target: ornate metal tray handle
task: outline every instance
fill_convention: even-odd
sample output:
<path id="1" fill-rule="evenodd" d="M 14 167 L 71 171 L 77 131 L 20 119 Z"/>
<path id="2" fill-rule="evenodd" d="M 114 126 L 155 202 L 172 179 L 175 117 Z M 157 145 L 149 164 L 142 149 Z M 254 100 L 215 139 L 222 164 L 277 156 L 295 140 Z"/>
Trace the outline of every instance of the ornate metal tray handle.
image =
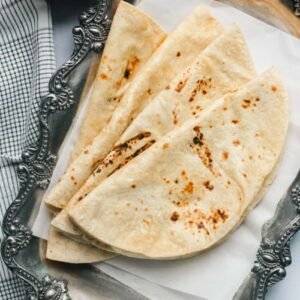
<path id="1" fill-rule="evenodd" d="M 292 260 L 290 249 L 290 244 L 291 240 L 300 229 L 300 171 L 286 194 L 281 200 L 278 205 L 275 214 L 272 219 L 265 223 L 262 229 L 262 241 L 256 255 L 256 259 L 253 267 L 250 273 L 234 297 L 234 300 L 261 300 L 265 299 L 266 294 L 270 286 L 284 279 L 286 275 L 286 271 L 285 268 L 291 264 Z"/>
<path id="2" fill-rule="evenodd" d="M 22 153 L 22 160 L 17 171 L 21 186 L 20 190 L 17 197 L 9 207 L 4 217 L 2 228 L 4 234 L 4 238 L 1 245 L 1 255 L 3 260 L 9 269 L 26 283 L 26 287 L 29 300 L 39 299 L 64 300 L 70 299 L 67 287 L 67 282 L 62 280 L 57 280 L 47 275 L 40 279 L 35 275 L 18 263 L 16 258 L 17 254 L 28 246 L 33 238 L 31 230 L 21 222 L 18 216 L 21 209 L 31 196 L 32 197 L 37 188 L 45 189 L 48 185 L 56 162 L 56 156 L 50 152 L 50 143 L 49 116 L 57 111 L 65 110 L 71 107 L 76 100 L 71 88 L 68 85 L 68 77 L 73 70 L 82 62 L 90 51 L 94 51 L 100 53 L 103 48 L 109 32 L 111 21 L 108 15 L 108 0 L 100 0 L 98 4 L 82 13 L 79 18 L 80 22 L 80 26 L 76 26 L 73 30 L 73 34 L 75 43 L 75 49 L 71 57 L 52 77 L 49 84 L 49 93 L 41 102 L 39 120 L 39 134 L 38 141 Z"/>

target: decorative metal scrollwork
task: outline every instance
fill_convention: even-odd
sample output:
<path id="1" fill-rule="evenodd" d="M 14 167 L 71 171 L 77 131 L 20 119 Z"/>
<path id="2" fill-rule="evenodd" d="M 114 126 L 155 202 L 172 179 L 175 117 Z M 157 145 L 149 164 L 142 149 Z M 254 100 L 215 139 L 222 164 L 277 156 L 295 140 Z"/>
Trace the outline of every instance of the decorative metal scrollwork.
<path id="1" fill-rule="evenodd" d="M 255 293 L 255 300 L 263 300 L 269 287 L 285 278 L 286 274 L 286 267 L 291 264 L 292 260 L 290 249 L 290 242 L 293 237 L 300 229 L 300 215 L 294 218 L 286 227 L 283 233 L 276 242 L 271 242 L 268 240 L 263 241 L 258 250 L 256 260 L 252 269 L 252 272 L 256 274 L 258 279 L 257 282 L 257 287 Z M 296 206 L 297 212 L 300 213 L 300 186 L 296 185 L 291 191 L 291 199 Z"/>
<path id="2" fill-rule="evenodd" d="M 300 0 L 294 0 L 294 7 L 295 11 L 294 12 L 297 17 L 300 17 Z"/>
<path id="3" fill-rule="evenodd" d="M 74 104 L 74 95 L 70 87 L 68 87 L 68 76 L 87 55 L 91 51 L 100 52 L 103 48 L 108 35 L 111 22 L 107 14 L 108 8 L 108 0 L 100 0 L 98 4 L 80 15 L 80 26 L 76 26 L 73 30 L 75 49 L 71 57 L 51 78 L 49 84 L 49 93 L 41 102 L 39 117 L 39 136 L 37 142 L 22 153 L 22 161 L 17 170 L 21 187 L 16 199 L 12 203 L 7 210 L 3 220 L 2 229 L 4 233 L 4 238 L 1 245 L 1 256 L 6 265 L 20 278 L 25 282 L 29 300 L 41 299 L 54 300 L 66 300 L 70 299 L 67 287 L 67 282 L 54 279 L 47 275 L 40 279 L 29 271 L 19 264 L 15 258 L 18 253 L 29 245 L 32 239 L 32 233 L 17 217 L 22 207 L 26 202 L 34 193 L 37 188 L 45 189 L 48 185 L 56 162 L 56 156 L 50 152 L 49 123 L 48 125 L 49 116 L 57 111 L 66 110 Z"/>

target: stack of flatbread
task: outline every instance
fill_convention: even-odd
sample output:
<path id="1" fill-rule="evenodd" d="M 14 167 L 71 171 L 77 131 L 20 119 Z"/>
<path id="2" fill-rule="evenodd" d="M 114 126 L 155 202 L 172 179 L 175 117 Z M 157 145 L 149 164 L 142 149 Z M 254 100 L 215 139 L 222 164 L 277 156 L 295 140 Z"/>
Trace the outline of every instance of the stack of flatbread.
<path id="1" fill-rule="evenodd" d="M 237 228 L 247 214 L 262 198 L 275 173 L 287 131 L 288 123 L 288 101 L 282 80 L 276 70 L 271 69 L 260 75 L 256 74 L 246 42 L 239 28 L 233 24 L 224 29 L 211 15 L 206 7 L 200 6 L 180 24 L 174 32 L 167 36 L 155 21 L 131 5 L 121 2 L 116 12 L 98 70 L 86 113 L 68 169 L 53 188 L 46 194 L 45 203 L 54 214 L 48 239 L 47 258 L 72 263 L 84 263 L 104 260 L 118 254 L 139 258 L 158 259 L 177 259 L 197 254 L 218 244 Z"/>

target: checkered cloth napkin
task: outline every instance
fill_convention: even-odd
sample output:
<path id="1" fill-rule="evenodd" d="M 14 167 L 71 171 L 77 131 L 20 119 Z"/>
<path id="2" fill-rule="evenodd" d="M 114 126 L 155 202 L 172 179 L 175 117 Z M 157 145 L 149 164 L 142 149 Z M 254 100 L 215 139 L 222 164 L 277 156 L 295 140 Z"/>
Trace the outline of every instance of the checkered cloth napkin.
<path id="1" fill-rule="evenodd" d="M 38 136 L 37 127 L 39 105 L 41 98 L 48 91 L 48 81 L 55 68 L 55 63 L 50 10 L 45 0 L 0 0 L 0 224 L 8 206 L 15 198 L 19 188 L 18 180 L 16 174 L 16 168 L 21 159 L 21 152 L 34 142 Z M 0 258 L 0 300 L 25 299 L 25 293 L 23 283 L 12 275 Z M 4 237 L 0 229 L 0 240 Z"/>

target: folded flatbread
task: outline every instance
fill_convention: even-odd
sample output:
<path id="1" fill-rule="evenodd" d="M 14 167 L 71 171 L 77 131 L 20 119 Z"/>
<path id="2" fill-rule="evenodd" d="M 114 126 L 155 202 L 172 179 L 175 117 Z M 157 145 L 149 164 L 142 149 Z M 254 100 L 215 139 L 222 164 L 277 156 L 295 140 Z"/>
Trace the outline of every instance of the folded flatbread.
<path id="1" fill-rule="evenodd" d="M 133 6 L 125 2 L 121 1 L 115 14 L 94 83 L 90 99 L 87 108 L 86 114 L 80 130 L 79 138 L 72 153 L 72 160 L 76 158 L 85 147 L 92 142 L 93 139 L 107 123 L 110 119 L 113 112 L 130 83 L 156 49 L 167 36 L 160 27 L 148 16 Z M 96 248 L 72 241 L 68 241 L 65 237 L 51 229 L 48 237 L 47 256 L 49 259 L 75 263 L 79 263 L 100 261 L 107 257 L 113 255 L 96 249 Z M 55 206 L 50 206 L 54 212 L 58 212 Z M 68 253 L 64 252 L 63 248 L 69 249 Z M 122 40 L 122 36 L 127 38 Z"/>
<path id="2" fill-rule="evenodd" d="M 91 143 L 94 137 L 100 132 L 110 119 L 114 110 L 119 103 L 122 96 L 127 89 L 130 83 L 156 49 L 162 42 L 166 36 L 162 29 L 149 17 L 135 7 L 125 2 L 121 1 L 115 14 L 114 17 L 94 83 L 90 99 L 87 108 L 85 117 L 81 126 L 79 137 L 73 152 L 72 157 L 77 157 L 84 148 Z"/>
<path id="3" fill-rule="evenodd" d="M 92 246 L 83 244 L 69 239 L 62 235 L 57 230 L 52 227 L 50 227 L 47 245 L 46 258 L 52 260 L 70 263 L 74 263 L 78 264 L 83 263 L 90 263 L 102 261 L 111 258 L 115 254 L 109 252 L 103 251 Z"/>
<path id="4" fill-rule="evenodd" d="M 193 255 L 209 248 L 226 238 L 242 221 L 249 210 L 258 201 L 257 197 L 276 164 L 283 146 L 288 126 L 288 101 L 282 80 L 275 70 L 271 70 L 241 88 L 235 93 L 231 93 L 218 100 L 197 118 L 188 121 L 159 140 L 153 146 L 108 178 L 75 207 L 69 211 L 70 217 L 82 231 L 91 237 L 109 245 L 116 251 L 130 256 L 154 259 L 173 259 Z"/>
<path id="5" fill-rule="evenodd" d="M 255 77 L 256 74 L 253 65 L 247 46 L 242 34 L 236 25 L 231 25 L 228 29 L 206 48 L 187 69 L 177 76 L 136 118 L 124 133 L 115 148 L 103 161 L 79 190 L 72 198 L 68 204 L 67 209 L 74 206 L 111 174 L 130 161 L 149 147 L 158 139 L 173 129 L 182 125 L 187 119 L 195 117 L 208 106 L 228 92 L 232 92 Z M 81 233 L 69 220 L 67 212 L 63 210 L 52 221 L 53 226 L 68 236 L 75 238 L 79 237 Z"/>
<path id="6" fill-rule="evenodd" d="M 49 207 L 64 208 L 71 198 L 88 178 L 93 171 L 111 150 L 122 134 L 138 113 L 181 71 L 194 60 L 197 55 L 209 45 L 223 30 L 221 26 L 209 13 L 205 7 L 200 6 L 184 21 L 178 27 L 162 44 L 147 63 L 141 72 L 137 74 L 134 80 L 123 96 L 119 104 L 115 110 L 110 121 L 106 127 L 96 136 L 91 145 L 85 148 L 70 166 L 66 172 L 46 197 L 45 202 Z"/>

